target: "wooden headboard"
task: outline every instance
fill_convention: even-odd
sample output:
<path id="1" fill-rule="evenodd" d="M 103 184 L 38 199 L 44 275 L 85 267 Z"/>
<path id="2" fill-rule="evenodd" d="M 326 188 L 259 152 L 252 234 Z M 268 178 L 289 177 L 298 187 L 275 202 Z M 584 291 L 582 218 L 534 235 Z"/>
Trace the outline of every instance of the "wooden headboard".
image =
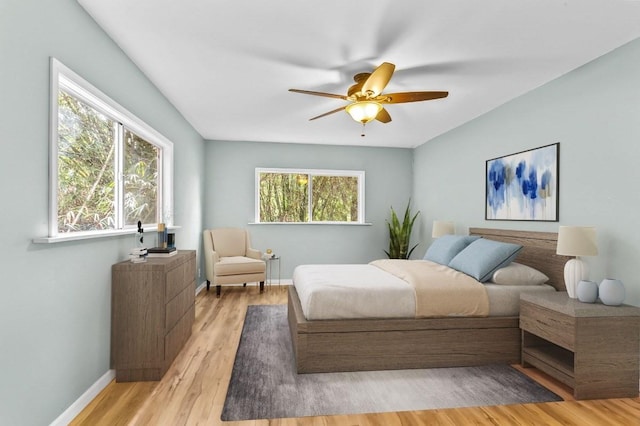
<path id="1" fill-rule="evenodd" d="M 556 255 L 557 233 L 546 232 L 524 231 L 498 229 L 478 228 L 469 228 L 469 235 L 476 235 L 493 240 L 518 244 L 522 245 L 523 247 L 515 261 L 530 266 L 542 272 L 550 278 L 548 284 L 553 286 L 559 291 L 567 291 L 564 282 L 564 267 L 566 262 L 573 257 Z"/>

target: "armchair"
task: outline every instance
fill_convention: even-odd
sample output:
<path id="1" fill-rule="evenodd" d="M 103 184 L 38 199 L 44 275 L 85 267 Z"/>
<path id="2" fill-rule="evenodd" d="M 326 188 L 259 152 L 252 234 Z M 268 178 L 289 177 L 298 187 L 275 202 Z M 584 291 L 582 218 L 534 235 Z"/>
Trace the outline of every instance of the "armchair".
<path id="1" fill-rule="evenodd" d="M 216 294 L 219 298 L 221 291 L 221 286 L 227 284 L 245 284 L 249 282 L 260 282 L 260 292 L 263 292 L 266 273 L 266 264 L 262 257 L 262 253 L 258 250 L 251 248 L 248 230 L 240 228 L 216 228 L 218 229 L 203 230 L 205 268 L 207 283 L 207 292 L 212 282 L 216 287 Z"/>

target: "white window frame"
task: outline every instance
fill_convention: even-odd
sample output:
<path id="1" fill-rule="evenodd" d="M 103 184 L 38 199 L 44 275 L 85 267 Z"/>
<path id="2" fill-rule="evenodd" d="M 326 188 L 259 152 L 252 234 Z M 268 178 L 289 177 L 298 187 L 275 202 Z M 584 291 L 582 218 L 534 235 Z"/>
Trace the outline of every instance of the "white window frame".
<path id="1" fill-rule="evenodd" d="M 365 171 L 353 170 L 310 169 L 288 168 L 255 168 L 255 217 L 254 219 L 256 224 L 316 224 L 363 225 L 367 224 L 365 221 Z M 275 173 L 298 174 L 308 175 L 311 177 L 318 175 L 323 176 L 333 176 L 356 177 L 358 180 L 358 216 L 357 221 L 353 222 L 345 221 L 313 221 L 311 209 L 312 203 L 312 179 L 309 180 L 308 189 L 308 203 L 307 207 L 309 220 L 306 222 L 262 222 L 260 216 L 260 175 L 263 173 Z"/>
<path id="2" fill-rule="evenodd" d="M 133 233 L 137 232 L 137 227 L 124 225 L 122 219 L 122 206 L 118 203 L 117 221 L 115 229 L 58 233 L 58 201 L 57 197 L 58 175 L 58 93 L 61 88 L 83 102 L 88 104 L 111 119 L 120 123 L 137 135 L 161 149 L 160 160 L 158 164 L 158 177 L 161 187 L 158 194 L 158 205 L 161 210 L 160 214 L 168 226 L 173 226 L 173 143 L 139 118 L 120 105 L 90 83 L 56 59 L 52 57 L 50 61 L 50 94 L 49 175 L 49 217 L 48 238 L 36 238 L 34 242 L 43 243 L 100 237 L 113 235 Z M 116 162 L 121 160 L 116 157 Z"/>

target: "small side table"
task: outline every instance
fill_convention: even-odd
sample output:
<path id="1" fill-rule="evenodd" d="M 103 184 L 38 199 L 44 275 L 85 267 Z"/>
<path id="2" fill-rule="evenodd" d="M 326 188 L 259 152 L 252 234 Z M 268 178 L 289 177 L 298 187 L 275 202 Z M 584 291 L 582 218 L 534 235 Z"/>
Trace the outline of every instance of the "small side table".
<path id="1" fill-rule="evenodd" d="M 267 284 L 268 286 L 272 285 L 273 281 L 272 277 L 274 264 L 275 262 L 277 266 L 278 281 L 278 285 L 282 284 L 281 283 L 281 277 L 280 279 L 281 272 L 280 261 L 281 257 L 276 255 L 271 256 L 265 256 L 264 259 L 266 261 L 267 277 Z"/>
<path id="2" fill-rule="evenodd" d="M 533 366 L 573 388 L 575 399 L 623 398 L 638 398 L 639 360 L 640 308 L 627 305 L 615 307 L 598 303 L 590 304 L 569 298 L 566 292 L 539 292 L 541 293 L 522 294 L 520 300 L 520 327 L 522 331 L 522 363 L 524 367 Z"/>

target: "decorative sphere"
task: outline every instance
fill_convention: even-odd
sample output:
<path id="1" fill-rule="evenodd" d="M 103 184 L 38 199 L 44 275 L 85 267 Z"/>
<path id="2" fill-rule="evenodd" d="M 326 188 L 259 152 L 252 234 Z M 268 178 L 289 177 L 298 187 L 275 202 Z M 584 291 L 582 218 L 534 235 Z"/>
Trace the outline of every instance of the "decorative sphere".
<path id="1" fill-rule="evenodd" d="M 617 306 L 622 304 L 624 300 L 625 296 L 625 289 L 623 283 L 619 280 L 615 279 L 611 279 L 605 278 L 600 284 L 598 290 L 600 298 L 603 304 L 613 306 Z"/>
<path id="2" fill-rule="evenodd" d="M 597 299 L 598 295 L 598 286 L 596 282 L 586 280 L 582 280 L 578 283 L 577 290 L 577 297 L 580 302 L 587 303 L 595 303 Z"/>

